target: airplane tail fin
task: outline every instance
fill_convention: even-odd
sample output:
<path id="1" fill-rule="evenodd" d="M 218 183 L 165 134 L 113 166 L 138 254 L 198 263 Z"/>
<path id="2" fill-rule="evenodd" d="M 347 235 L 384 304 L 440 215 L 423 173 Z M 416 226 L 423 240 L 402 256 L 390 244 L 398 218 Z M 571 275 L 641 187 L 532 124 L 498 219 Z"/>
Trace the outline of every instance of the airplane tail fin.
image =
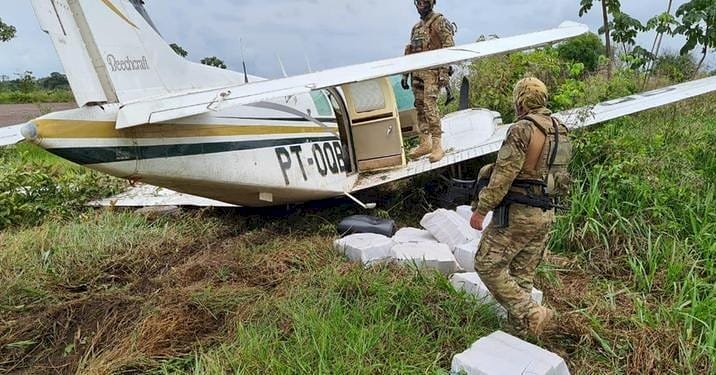
<path id="1" fill-rule="evenodd" d="M 49 34 L 58 53 L 79 106 L 95 103 L 126 103 L 138 100 L 205 88 L 212 88 L 242 84 L 244 78 L 237 73 L 191 62 L 177 55 L 157 31 L 145 12 L 140 0 L 31 0 L 41 27 Z"/>

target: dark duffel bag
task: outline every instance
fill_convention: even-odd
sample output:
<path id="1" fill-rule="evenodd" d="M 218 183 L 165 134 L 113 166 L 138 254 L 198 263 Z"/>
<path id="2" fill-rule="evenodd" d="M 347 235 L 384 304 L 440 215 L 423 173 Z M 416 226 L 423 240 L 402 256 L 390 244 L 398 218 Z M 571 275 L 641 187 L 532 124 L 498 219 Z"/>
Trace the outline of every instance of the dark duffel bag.
<path id="1" fill-rule="evenodd" d="M 356 216 L 351 216 L 344 219 L 338 224 L 337 230 L 341 236 L 357 233 L 372 233 L 384 235 L 390 237 L 394 234 L 395 228 L 395 222 L 392 220 L 383 219 L 371 216 L 363 215 L 354 215 Z"/>

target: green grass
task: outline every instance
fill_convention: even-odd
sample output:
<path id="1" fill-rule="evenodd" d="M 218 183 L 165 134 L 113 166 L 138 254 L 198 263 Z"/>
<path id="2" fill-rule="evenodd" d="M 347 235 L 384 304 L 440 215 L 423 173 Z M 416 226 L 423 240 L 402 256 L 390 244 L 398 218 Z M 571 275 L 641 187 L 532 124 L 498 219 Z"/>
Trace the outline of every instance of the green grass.
<path id="1" fill-rule="evenodd" d="M 37 90 L 32 92 L 10 91 L 0 91 L 0 104 L 17 104 L 40 103 L 65 103 L 74 101 L 74 97 L 71 91 L 67 90 Z"/>
<path id="2" fill-rule="evenodd" d="M 0 371 L 52 372 L 59 365 L 68 373 L 113 373 L 136 372 L 161 374 L 288 373 L 446 373 L 453 355 L 466 349 L 473 341 L 502 327 L 492 310 L 453 290 L 443 275 L 389 266 L 366 269 L 347 263 L 331 246 L 338 218 L 359 212 L 352 204 L 334 200 L 291 210 L 186 210 L 178 217 L 151 219 L 126 210 L 88 210 L 77 205 L 87 192 L 108 193 L 93 175 L 38 151 L 24 146 L 0 153 L 5 177 L 27 172 L 28 180 L 17 180 L 15 188 L 42 175 L 79 187 L 58 200 L 46 188 L 32 190 L 47 213 L 27 222 L 23 215 L 0 232 Z M 547 262 L 539 268 L 537 285 L 545 291 L 547 303 L 561 312 L 559 333 L 538 343 L 566 358 L 574 374 L 629 373 L 705 374 L 714 372 L 716 337 L 716 153 L 716 97 L 711 96 L 617 121 L 574 134 L 576 154 L 572 167 L 576 182 L 569 210 L 561 215 L 555 227 Z M 403 225 L 416 225 L 421 215 L 437 206 L 423 187 L 430 177 L 422 177 L 364 194 L 367 200 L 380 202 L 382 216 L 390 216 Z"/>

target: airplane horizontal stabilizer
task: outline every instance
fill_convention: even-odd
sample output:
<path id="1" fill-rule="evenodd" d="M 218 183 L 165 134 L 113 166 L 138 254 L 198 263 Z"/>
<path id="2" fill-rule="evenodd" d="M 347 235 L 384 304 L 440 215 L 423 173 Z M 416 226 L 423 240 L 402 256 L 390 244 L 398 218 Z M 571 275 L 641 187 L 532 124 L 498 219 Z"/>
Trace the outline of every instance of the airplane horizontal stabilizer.
<path id="1" fill-rule="evenodd" d="M 19 143 L 25 139 L 21 133 L 21 129 L 24 124 L 16 125 L 5 127 L 0 127 L 0 147 L 5 146 L 13 145 Z"/>
<path id="2" fill-rule="evenodd" d="M 567 22 L 554 29 L 504 38 L 491 40 L 368 63 L 355 65 L 291 77 L 254 82 L 245 84 L 190 91 L 150 99 L 125 102 L 119 113 L 116 128 L 121 129 L 146 124 L 163 122 L 208 112 L 213 109 L 253 103 L 278 97 L 301 94 L 320 89 L 332 87 L 414 71 L 463 62 L 495 55 L 524 50 L 573 38 L 589 31 L 586 25 L 571 22 Z"/>

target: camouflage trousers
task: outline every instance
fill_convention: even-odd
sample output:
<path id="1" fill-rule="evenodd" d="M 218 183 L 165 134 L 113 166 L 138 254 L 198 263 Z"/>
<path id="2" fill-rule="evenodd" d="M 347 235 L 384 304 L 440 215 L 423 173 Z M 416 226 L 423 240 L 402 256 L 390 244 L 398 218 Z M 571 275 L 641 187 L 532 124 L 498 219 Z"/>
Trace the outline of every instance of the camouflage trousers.
<path id="1" fill-rule="evenodd" d="M 531 294 L 536 269 L 542 259 L 554 218 L 553 210 L 545 212 L 541 209 L 518 204 L 512 204 L 509 210 L 509 225 L 504 228 L 495 228 L 491 223 L 484 231 L 475 260 L 475 267 L 481 279 L 499 303 L 506 308 L 512 321 L 524 328 L 535 312 L 538 305 L 531 300 Z"/>
<path id="2" fill-rule="evenodd" d="M 438 99 L 440 91 L 439 78 L 439 74 L 438 70 L 425 70 L 412 73 L 412 85 L 415 98 L 415 106 L 417 111 L 418 121 L 418 125 L 421 133 L 425 134 L 429 134 L 435 137 L 440 138 L 442 134 L 441 125 L 438 107 Z"/>

